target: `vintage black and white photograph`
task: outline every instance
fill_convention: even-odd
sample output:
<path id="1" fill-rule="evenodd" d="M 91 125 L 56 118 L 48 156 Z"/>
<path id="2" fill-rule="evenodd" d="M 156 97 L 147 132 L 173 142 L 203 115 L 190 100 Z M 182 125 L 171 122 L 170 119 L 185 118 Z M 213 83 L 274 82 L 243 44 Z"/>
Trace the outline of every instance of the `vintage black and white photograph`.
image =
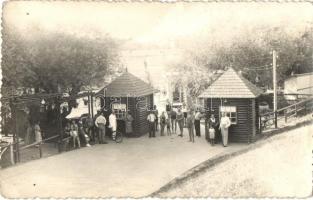
<path id="1" fill-rule="evenodd" d="M 4 198 L 182 198 L 290 198 L 304 198 L 312 196 L 313 71 L 313 4 L 309 2 L 263 2 L 259 1 L 233 2 L 135 1 L 22 1 L 11 1 L 2 2 L 1 27 L 1 118 L 0 141 L 0 195 Z"/>

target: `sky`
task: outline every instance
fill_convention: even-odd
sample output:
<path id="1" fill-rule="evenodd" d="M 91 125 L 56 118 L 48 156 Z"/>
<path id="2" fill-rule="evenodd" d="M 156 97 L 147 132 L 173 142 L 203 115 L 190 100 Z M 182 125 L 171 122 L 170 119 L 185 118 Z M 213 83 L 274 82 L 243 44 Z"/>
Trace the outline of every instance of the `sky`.
<path id="1" fill-rule="evenodd" d="M 117 38 L 130 39 L 141 42 L 154 42 L 171 37 L 189 36 L 198 33 L 203 33 L 213 29 L 218 31 L 225 27 L 239 27 L 254 24 L 273 24 L 290 23 L 290 27 L 313 19 L 313 8 L 312 4 L 306 3 L 147 3 L 117 3 L 95 2 L 78 2 L 62 1 L 54 2 L 26 1 L 22 2 L 14 1 L 6 3 L 4 7 L 4 17 L 12 24 L 13 24 L 23 31 L 27 31 L 32 26 L 38 26 L 47 31 L 52 31 L 56 30 L 81 34 L 87 34 L 93 31 L 108 33 L 112 36 Z"/>
<path id="2" fill-rule="evenodd" d="M 256 25 L 271 26 L 279 26 L 283 25 L 292 31 L 297 31 L 304 28 L 306 23 L 313 20 L 313 6 L 309 3 L 160 3 L 156 2 L 152 3 L 147 2 L 143 3 L 121 3 L 74 1 L 61 1 L 55 2 L 47 1 L 43 2 L 37 1 L 12 1 L 6 3 L 3 8 L 3 14 L 4 18 L 8 24 L 14 26 L 20 33 L 29 35 L 34 27 L 42 32 L 63 32 L 77 35 L 94 37 L 100 34 L 108 34 L 112 37 L 129 41 L 129 44 L 141 44 L 149 46 L 154 45 L 159 45 L 161 50 L 157 49 L 140 50 L 140 52 L 129 51 L 130 45 L 126 45 L 123 60 L 131 71 L 136 72 L 141 71 L 140 76 L 144 76 L 143 69 L 145 59 L 150 67 L 149 69 L 153 75 L 156 72 L 157 76 L 152 75 L 156 79 L 160 76 L 160 72 L 165 72 L 167 63 L 178 57 L 170 55 L 180 50 L 175 48 L 175 40 L 180 39 L 184 39 L 192 43 L 195 39 L 212 37 L 219 42 L 226 42 L 231 39 L 235 34 L 240 35 L 243 30 Z"/>

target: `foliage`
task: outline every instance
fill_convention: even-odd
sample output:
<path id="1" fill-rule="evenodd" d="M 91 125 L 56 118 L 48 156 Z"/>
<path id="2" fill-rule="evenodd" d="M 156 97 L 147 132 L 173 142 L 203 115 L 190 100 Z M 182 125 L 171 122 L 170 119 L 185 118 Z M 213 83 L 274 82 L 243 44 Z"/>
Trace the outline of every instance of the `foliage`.
<path id="1" fill-rule="evenodd" d="M 306 30 L 293 34 L 288 33 L 283 27 L 255 27 L 233 38 L 228 43 L 214 43 L 214 38 L 207 38 L 207 40 L 201 41 L 201 45 L 187 50 L 187 56 L 177 64 L 172 66 L 177 71 L 184 71 L 187 60 L 191 60 L 194 65 L 189 65 L 190 68 L 196 68 L 201 71 L 205 68 L 210 72 L 231 67 L 238 71 L 241 71 L 246 78 L 259 86 L 272 87 L 272 50 L 274 49 L 278 52 L 277 65 L 277 77 L 278 83 L 281 87 L 285 79 L 293 73 L 304 73 L 312 71 L 313 53 L 313 39 L 312 30 L 313 24 L 310 24 Z M 198 84 L 203 86 L 207 84 L 207 80 Z M 201 77 L 194 76 L 197 80 L 206 79 Z M 189 74 L 184 75 L 189 77 Z"/>
<path id="2" fill-rule="evenodd" d="M 171 68 L 170 73 L 171 75 L 172 73 L 171 79 L 177 88 L 178 87 L 186 87 L 188 95 L 186 96 L 193 97 L 197 97 L 208 85 L 211 79 L 207 77 L 209 73 L 207 69 L 199 67 L 193 62 L 186 62 L 184 63 L 174 63 Z M 191 99 L 189 100 L 193 101 L 196 99 Z"/>
<path id="3" fill-rule="evenodd" d="M 16 89 L 20 87 L 35 88 L 36 92 L 43 91 L 47 93 L 62 92 L 68 92 L 71 94 L 77 94 L 83 86 L 93 85 L 101 83 L 105 75 L 109 73 L 113 66 L 118 65 L 118 60 L 117 45 L 114 40 L 108 37 L 93 39 L 86 37 L 79 37 L 72 35 L 67 35 L 63 33 L 48 33 L 36 34 L 32 37 L 23 37 L 18 33 L 14 32 L 14 28 L 10 27 L 4 25 L 3 32 L 2 66 L 3 74 L 3 87 Z"/>

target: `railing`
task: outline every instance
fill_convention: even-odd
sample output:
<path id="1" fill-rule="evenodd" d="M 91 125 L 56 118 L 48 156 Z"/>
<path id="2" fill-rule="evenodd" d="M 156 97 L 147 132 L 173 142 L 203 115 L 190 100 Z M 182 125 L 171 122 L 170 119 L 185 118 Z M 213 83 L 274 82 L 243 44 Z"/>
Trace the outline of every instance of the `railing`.
<path id="1" fill-rule="evenodd" d="M 59 135 L 55 135 L 55 136 L 50 137 L 43 140 L 39 142 L 37 142 L 24 146 L 20 147 L 20 151 L 23 150 L 24 150 L 31 147 L 38 146 L 39 153 L 39 157 L 42 158 L 42 147 L 43 143 L 50 141 L 54 139 L 59 138 Z"/>
<path id="2" fill-rule="evenodd" d="M 10 148 L 10 152 L 11 164 L 16 164 L 14 163 L 20 162 L 20 151 L 36 146 L 37 148 L 38 146 L 39 156 L 41 158 L 43 157 L 43 153 L 42 146 L 45 142 L 51 141 L 51 140 L 59 138 L 59 135 L 55 135 L 45 139 L 40 142 L 35 142 L 31 144 L 17 148 L 18 143 L 16 142 L 11 143 L 5 146 L 6 147 L 1 147 L 0 156 L 0 161 L 2 157 L 2 156 L 5 152 L 7 150 Z M 58 144 L 59 146 L 59 141 L 55 144 Z"/>
<path id="3" fill-rule="evenodd" d="M 4 162 L 2 161 L 4 153 L 9 150 L 10 150 L 10 159 L 9 163 L 6 164 L 8 165 L 14 165 L 15 163 L 13 149 L 13 145 L 11 144 L 7 144 L 7 145 L 0 147 L 0 159 L 1 163 L 0 164 L 0 168 L 2 168 L 3 164 L 5 165 L 5 164 L 1 162 Z"/>
<path id="4" fill-rule="evenodd" d="M 278 121 L 282 119 L 284 119 L 283 123 L 287 123 L 289 118 L 293 117 L 297 117 L 301 115 L 306 114 L 312 113 L 313 109 L 313 98 L 309 98 L 309 99 L 304 100 L 289 106 L 279 109 L 275 112 L 269 112 L 264 114 L 260 114 L 259 119 L 259 129 L 261 133 L 266 129 L 271 128 L 278 128 Z"/>

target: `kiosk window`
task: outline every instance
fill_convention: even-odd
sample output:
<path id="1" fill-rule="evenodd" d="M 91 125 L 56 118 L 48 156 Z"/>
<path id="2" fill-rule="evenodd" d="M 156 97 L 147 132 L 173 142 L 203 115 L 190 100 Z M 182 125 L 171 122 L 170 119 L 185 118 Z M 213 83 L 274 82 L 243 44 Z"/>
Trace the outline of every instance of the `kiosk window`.
<path id="1" fill-rule="evenodd" d="M 237 113 L 236 106 L 220 106 L 220 116 L 222 116 L 222 113 L 226 113 L 226 114 L 230 119 L 232 124 L 237 124 Z"/>
<path id="2" fill-rule="evenodd" d="M 125 118 L 126 112 L 126 104 L 123 104 L 116 103 L 112 104 L 112 110 L 116 111 L 115 112 L 116 117 L 117 119 L 121 119 Z"/>

